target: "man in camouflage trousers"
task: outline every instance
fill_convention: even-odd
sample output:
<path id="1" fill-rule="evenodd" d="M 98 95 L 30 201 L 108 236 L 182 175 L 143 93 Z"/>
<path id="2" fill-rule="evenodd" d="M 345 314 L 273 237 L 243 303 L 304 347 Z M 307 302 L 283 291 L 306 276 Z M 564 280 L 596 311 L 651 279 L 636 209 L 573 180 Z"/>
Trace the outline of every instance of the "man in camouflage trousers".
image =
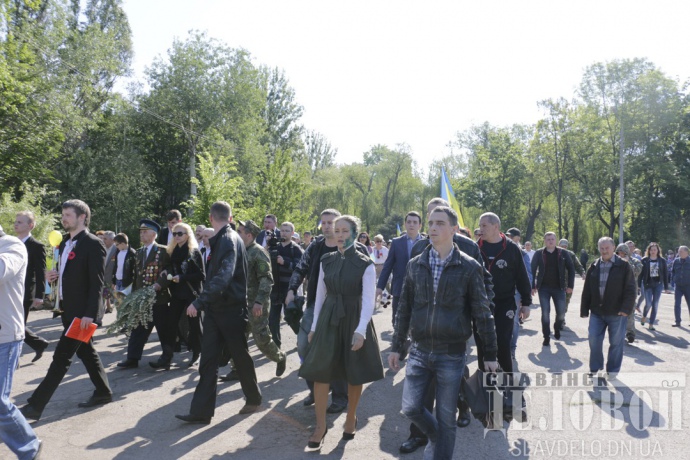
<path id="1" fill-rule="evenodd" d="M 251 220 L 240 221 L 236 231 L 245 244 L 249 269 L 247 275 L 247 297 L 250 307 L 250 319 L 249 323 L 254 341 L 259 350 L 269 359 L 277 363 L 276 376 L 282 376 L 286 369 L 286 354 L 282 352 L 272 338 L 268 324 L 268 319 L 270 304 L 270 296 L 273 283 L 270 258 L 267 250 L 254 242 L 261 229 Z"/>
<path id="2" fill-rule="evenodd" d="M 624 243 L 617 245 L 616 253 L 620 258 L 628 262 L 632 267 L 637 286 L 637 280 L 642 271 L 642 265 L 641 261 L 633 257 L 630 257 L 630 251 L 628 245 Z M 628 343 L 633 343 L 636 337 L 635 320 L 634 312 L 627 316 L 626 337 Z"/>

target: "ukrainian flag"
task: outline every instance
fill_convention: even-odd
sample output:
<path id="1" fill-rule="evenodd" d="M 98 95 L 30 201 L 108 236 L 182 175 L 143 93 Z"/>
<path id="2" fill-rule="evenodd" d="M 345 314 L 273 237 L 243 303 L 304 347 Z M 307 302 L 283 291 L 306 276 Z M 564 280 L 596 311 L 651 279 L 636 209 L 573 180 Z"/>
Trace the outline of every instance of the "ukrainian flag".
<path id="1" fill-rule="evenodd" d="M 449 202 L 452 209 L 456 211 L 458 215 L 458 223 L 460 227 L 465 227 L 464 221 L 461 214 L 459 205 L 455 197 L 454 192 L 446 174 L 445 169 L 446 168 L 442 168 L 441 189 L 441 197 L 445 200 Z"/>
<path id="2" fill-rule="evenodd" d="M 399 224 L 395 224 L 397 225 L 397 236 L 400 237 L 402 232 L 401 231 L 400 225 Z"/>

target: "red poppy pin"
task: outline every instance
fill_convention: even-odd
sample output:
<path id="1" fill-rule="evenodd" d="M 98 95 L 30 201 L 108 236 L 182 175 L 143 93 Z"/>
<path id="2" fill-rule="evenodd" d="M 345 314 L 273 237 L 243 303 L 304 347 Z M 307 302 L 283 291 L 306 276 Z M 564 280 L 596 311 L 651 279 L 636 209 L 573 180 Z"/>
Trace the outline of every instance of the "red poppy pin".
<path id="1" fill-rule="evenodd" d="M 75 252 L 73 251 L 71 251 L 68 255 L 68 260 L 73 260 L 76 256 Z"/>

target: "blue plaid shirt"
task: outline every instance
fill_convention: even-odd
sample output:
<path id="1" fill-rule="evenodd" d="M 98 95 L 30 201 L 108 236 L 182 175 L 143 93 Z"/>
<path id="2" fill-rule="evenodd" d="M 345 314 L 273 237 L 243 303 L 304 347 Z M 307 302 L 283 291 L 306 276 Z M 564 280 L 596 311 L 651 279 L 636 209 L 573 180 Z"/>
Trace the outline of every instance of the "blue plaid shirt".
<path id="1" fill-rule="evenodd" d="M 434 284 L 434 294 L 436 293 L 438 286 L 440 277 L 445 267 L 450 260 L 453 253 L 451 250 L 448 255 L 445 259 L 441 259 L 439 254 L 432 246 L 430 250 L 429 257 L 429 262 L 432 273 L 433 280 Z"/>

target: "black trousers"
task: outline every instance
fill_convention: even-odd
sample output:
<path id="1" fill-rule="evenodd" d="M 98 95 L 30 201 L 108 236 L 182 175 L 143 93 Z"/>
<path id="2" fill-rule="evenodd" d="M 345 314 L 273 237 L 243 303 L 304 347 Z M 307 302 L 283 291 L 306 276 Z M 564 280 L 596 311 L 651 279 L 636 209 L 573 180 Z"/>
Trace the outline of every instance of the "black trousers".
<path id="1" fill-rule="evenodd" d="M 218 366 L 222 348 L 226 346 L 235 364 L 235 369 L 239 376 L 241 387 L 246 398 L 246 403 L 252 405 L 261 405 L 262 397 L 258 386 L 254 363 L 249 353 L 245 332 L 249 321 L 231 312 L 222 312 L 210 310 L 205 312 L 203 323 L 204 332 L 202 342 L 202 350 L 199 368 L 200 378 L 191 403 L 190 414 L 199 417 L 214 417 L 217 393 Z"/>
<path id="2" fill-rule="evenodd" d="M 512 296 L 511 298 L 500 300 L 494 299 L 495 309 L 494 314 L 497 342 L 497 360 L 503 372 L 513 373 L 513 363 L 510 346 L 512 340 L 514 321 L 514 315 L 517 314 L 515 300 Z M 483 343 L 473 323 L 474 338 L 477 345 L 478 364 L 480 370 L 484 371 L 484 362 Z"/>
<path id="3" fill-rule="evenodd" d="M 143 350 L 155 325 L 161 345 L 163 349 L 163 356 L 172 359 L 175 341 L 177 336 L 177 321 L 179 318 L 179 314 L 172 317 L 172 312 L 168 304 L 153 305 L 153 322 L 145 326 L 139 326 L 131 332 L 128 343 L 127 354 L 127 358 L 133 360 L 140 360 L 143 354 Z M 172 347 L 170 344 L 169 336 L 170 322 L 174 323 L 172 335 Z"/>
<path id="4" fill-rule="evenodd" d="M 33 302 L 33 299 L 23 302 L 24 311 L 25 327 L 25 336 L 24 343 L 35 351 L 44 349 L 48 346 L 49 342 L 42 338 L 37 335 L 26 326 L 28 319 L 30 308 Z"/>
<path id="5" fill-rule="evenodd" d="M 284 303 L 287 293 L 287 287 L 278 287 L 271 294 L 271 303 L 269 313 L 269 328 L 274 342 L 280 349 L 281 345 L 281 338 L 280 327 Z"/>
<path id="6" fill-rule="evenodd" d="M 63 318 L 64 331 L 59 340 L 46 376 L 28 400 L 31 405 L 39 411 L 43 411 L 71 365 L 72 359 L 75 354 L 83 363 L 93 384 L 96 388 L 93 394 L 98 397 L 112 394 L 105 370 L 98 354 L 93 345 L 92 339 L 87 343 L 69 338 L 64 335 L 69 326 Z"/>

